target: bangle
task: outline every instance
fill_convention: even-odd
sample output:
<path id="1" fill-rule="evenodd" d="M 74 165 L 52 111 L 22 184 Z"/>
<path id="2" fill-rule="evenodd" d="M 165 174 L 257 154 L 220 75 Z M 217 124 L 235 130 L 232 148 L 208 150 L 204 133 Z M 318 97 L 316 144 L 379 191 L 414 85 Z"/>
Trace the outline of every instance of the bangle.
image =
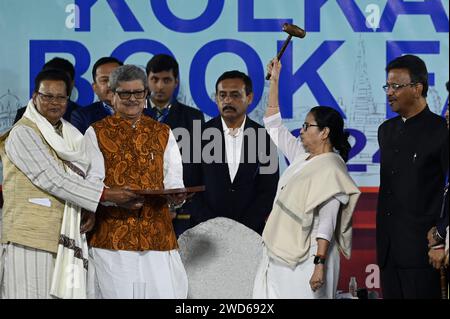
<path id="1" fill-rule="evenodd" d="M 446 247 L 442 244 L 439 244 L 439 245 L 432 246 L 431 249 L 435 250 L 439 250 L 442 249 L 442 250 Z"/>

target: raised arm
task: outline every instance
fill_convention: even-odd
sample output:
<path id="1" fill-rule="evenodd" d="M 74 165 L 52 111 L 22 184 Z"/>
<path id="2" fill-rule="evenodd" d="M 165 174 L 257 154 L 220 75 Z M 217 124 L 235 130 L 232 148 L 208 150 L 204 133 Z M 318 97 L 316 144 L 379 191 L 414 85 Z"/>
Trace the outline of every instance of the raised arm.
<path id="1" fill-rule="evenodd" d="M 268 71 L 271 75 L 270 83 L 268 104 L 264 119 L 265 126 L 272 140 L 288 159 L 291 162 L 300 154 L 305 152 L 302 144 L 300 140 L 293 136 L 286 126 L 283 125 L 282 122 L 279 105 L 279 77 L 281 69 L 281 62 L 274 58 L 268 65 Z"/>

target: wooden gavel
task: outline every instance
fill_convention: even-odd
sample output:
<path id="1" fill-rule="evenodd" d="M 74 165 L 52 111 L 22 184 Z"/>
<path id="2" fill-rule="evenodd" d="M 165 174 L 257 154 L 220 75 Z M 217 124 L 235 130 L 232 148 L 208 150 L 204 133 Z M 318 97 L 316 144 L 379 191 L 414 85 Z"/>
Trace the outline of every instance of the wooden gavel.
<path id="1" fill-rule="evenodd" d="M 293 36 L 294 37 L 303 38 L 306 36 L 306 31 L 297 26 L 293 24 L 284 23 L 282 30 L 288 34 L 288 36 L 280 50 L 277 55 L 277 59 L 280 60 Z M 266 76 L 266 80 L 270 79 L 271 75 L 268 73 Z"/>

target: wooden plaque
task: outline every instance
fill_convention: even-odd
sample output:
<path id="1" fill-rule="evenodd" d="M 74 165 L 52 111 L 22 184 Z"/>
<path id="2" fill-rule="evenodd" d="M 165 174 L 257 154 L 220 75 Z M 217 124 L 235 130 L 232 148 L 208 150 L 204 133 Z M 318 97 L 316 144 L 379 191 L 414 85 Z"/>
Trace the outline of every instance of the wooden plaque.
<path id="1" fill-rule="evenodd" d="M 154 190 L 132 190 L 137 194 L 139 194 L 149 196 L 156 196 L 167 195 L 183 193 L 195 193 L 205 191 L 205 187 L 203 184 L 202 186 L 198 186 L 183 188 L 170 189 Z"/>

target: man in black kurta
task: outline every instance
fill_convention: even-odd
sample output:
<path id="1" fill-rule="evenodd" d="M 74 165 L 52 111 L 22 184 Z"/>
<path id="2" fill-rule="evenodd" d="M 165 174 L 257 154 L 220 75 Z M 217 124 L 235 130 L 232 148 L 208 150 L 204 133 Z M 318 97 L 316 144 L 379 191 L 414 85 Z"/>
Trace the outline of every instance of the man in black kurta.
<path id="1" fill-rule="evenodd" d="M 446 182 L 446 186 L 444 187 L 443 194 L 442 204 L 440 214 L 435 226 L 431 228 L 428 232 L 427 236 L 429 248 L 428 257 L 429 255 L 429 261 L 436 269 L 441 270 L 445 263 L 445 250 L 448 254 L 448 247 L 445 247 L 445 241 L 448 235 L 447 232 L 449 224 L 449 209 L 448 190 L 449 186 L 448 177 L 447 173 Z M 445 116 L 447 124 L 447 130 L 449 127 L 449 121 L 448 98 L 447 101 L 447 109 L 445 113 Z M 449 82 L 446 82 L 447 92 L 449 89 Z M 449 279 L 447 274 L 447 284 Z M 447 272 L 448 274 L 448 266 L 447 268 Z"/>
<path id="2" fill-rule="evenodd" d="M 428 263 L 428 251 L 427 232 L 433 226 L 440 211 L 445 175 L 448 168 L 448 133 L 444 119 L 429 110 L 426 100 L 428 85 L 428 75 L 425 63 L 416 56 L 406 55 L 390 62 L 387 68 L 388 78 L 385 88 L 391 109 L 400 115 L 387 121 L 379 127 L 378 138 L 381 154 L 380 187 L 377 214 L 377 257 L 381 272 L 381 285 L 384 298 L 440 298 L 439 280 L 439 273 Z"/>

